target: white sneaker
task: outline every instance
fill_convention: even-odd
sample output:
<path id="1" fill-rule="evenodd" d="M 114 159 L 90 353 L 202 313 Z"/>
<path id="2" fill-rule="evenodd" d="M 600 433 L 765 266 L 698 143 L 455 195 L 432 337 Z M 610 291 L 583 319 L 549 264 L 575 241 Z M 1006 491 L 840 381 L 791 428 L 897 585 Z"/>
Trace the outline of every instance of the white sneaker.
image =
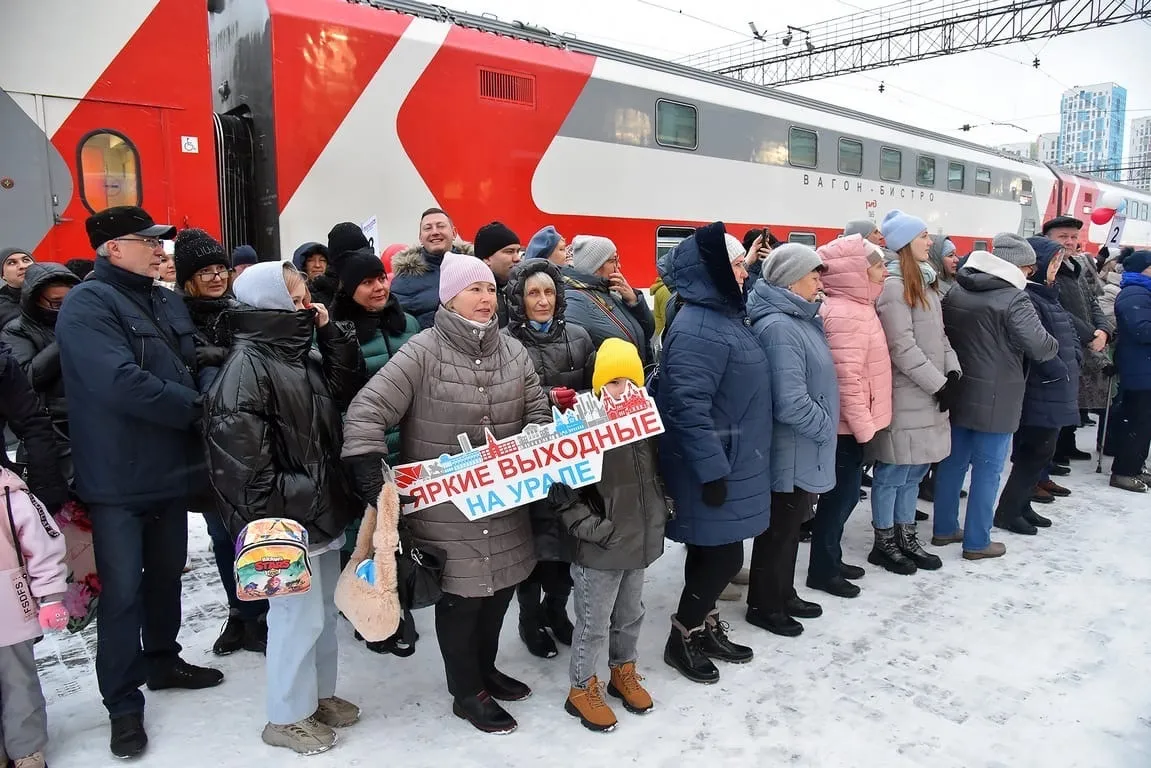
<path id="1" fill-rule="evenodd" d="M 262 739 L 267 745 L 288 748 L 302 755 L 315 755 L 329 750 L 337 742 L 337 735 L 332 728 L 319 722 L 311 716 L 295 723 L 287 725 L 266 724 L 262 734 Z"/>

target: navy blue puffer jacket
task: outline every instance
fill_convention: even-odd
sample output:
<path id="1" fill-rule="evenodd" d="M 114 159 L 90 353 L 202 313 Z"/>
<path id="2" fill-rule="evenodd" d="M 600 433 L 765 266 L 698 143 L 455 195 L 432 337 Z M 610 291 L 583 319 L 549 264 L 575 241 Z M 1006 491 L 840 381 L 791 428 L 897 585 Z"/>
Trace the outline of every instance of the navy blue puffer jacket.
<path id="1" fill-rule="evenodd" d="M 660 463 L 666 487 L 675 502 L 676 516 L 667 523 L 667 536 L 676 541 L 712 547 L 751 538 L 763 532 L 769 526 L 771 479 L 769 461 L 772 442 L 772 402 L 766 357 L 746 315 L 743 294 L 735 280 L 725 248 L 723 223 L 716 222 L 700 229 L 668 254 L 667 271 L 684 303 L 666 337 L 654 394 L 666 429 L 660 444 Z M 711 508 L 702 501 L 702 484 L 726 477 L 727 495 L 723 505 Z"/>
<path id="2" fill-rule="evenodd" d="M 1082 360 L 1082 347 L 1071 316 L 1059 302 L 1059 288 L 1035 281 L 1044 281 L 1052 254 L 1037 253 L 1036 272 L 1026 286 L 1026 290 L 1046 331 L 1058 340 L 1058 352 L 1056 357 L 1041 363 L 1032 362 L 1029 369 L 1021 419 L 1021 426 L 1056 428 L 1079 425 L 1079 377 Z"/>

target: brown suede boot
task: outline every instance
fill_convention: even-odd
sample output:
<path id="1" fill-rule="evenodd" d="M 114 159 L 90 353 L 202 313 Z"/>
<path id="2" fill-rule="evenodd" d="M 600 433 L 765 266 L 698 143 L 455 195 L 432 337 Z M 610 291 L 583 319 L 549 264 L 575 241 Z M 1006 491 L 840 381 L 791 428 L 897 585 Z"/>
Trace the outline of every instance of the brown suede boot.
<path id="1" fill-rule="evenodd" d="M 654 703 L 650 695 L 641 684 L 642 677 L 637 673 L 634 661 L 619 666 L 611 667 L 611 678 L 607 689 L 609 694 L 620 699 L 627 710 L 634 714 L 646 714 L 653 709 Z"/>
<path id="2" fill-rule="evenodd" d="M 608 732 L 614 729 L 617 723 L 616 717 L 610 707 L 603 698 L 603 689 L 597 678 L 593 676 L 588 682 L 586 688 L 571 687 L 564 709 L 571 715 L 579 718 L 582 724 L 590 730 L 600 732 Z"/>

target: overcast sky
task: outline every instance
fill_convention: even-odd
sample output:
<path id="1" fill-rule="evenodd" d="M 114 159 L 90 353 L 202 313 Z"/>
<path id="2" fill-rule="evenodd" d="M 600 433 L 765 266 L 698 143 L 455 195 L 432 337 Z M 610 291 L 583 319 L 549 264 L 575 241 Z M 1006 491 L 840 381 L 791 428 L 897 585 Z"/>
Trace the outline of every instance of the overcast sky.
<path id="1" fill-rule="evenodd" d="M 990 145 L 1034 140 L 1040 132 L 1058 132 L 1060 96 L 1069 87 L 1114 81 L 1128 90 L 1124 152 L 1126 156 L 1132 118 L 1151 115 L 1151 24 L 1136 22 L 1019 44 L 997 47 L 786 87 L 789 91 Z M 506 22 L 516 20 L 546 27 L 555 33 L 573 33 L 583 39 L 671 60 L 712 48 L 749 40 L 749 20 L 771 40 L 779 40 L 786 25 L 802 26 L 889 4 L 891 0 L 809 0 L 784 3 L 759 0 L 465 0 L 448 0 L 448 6 L 474 13 L 491 12 Z M 1028 131 L 996 126 L 977 127 L 965 134 L 956 130 L 964 123 L 979 125 L 994 121 L 1016 123 Z M 1030 66 L 1036 55 L 1042 60 L 1040 70 Z M 880 80 L 888 86 L 884 94 L 877 92 Z"/>

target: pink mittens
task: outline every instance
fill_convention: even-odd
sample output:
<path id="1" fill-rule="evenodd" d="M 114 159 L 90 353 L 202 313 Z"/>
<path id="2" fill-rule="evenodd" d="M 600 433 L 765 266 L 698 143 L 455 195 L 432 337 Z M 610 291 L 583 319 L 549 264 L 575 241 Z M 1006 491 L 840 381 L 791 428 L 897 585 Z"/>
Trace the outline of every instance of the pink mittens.
<path id="1" fill-rule="evenodd" d="M 39 622 L 42 628 L 46 630 L 61 630 L 65 629 L 70 618 L 68 613 L 61 601 L 42 604 L 39 611 Z"/>

